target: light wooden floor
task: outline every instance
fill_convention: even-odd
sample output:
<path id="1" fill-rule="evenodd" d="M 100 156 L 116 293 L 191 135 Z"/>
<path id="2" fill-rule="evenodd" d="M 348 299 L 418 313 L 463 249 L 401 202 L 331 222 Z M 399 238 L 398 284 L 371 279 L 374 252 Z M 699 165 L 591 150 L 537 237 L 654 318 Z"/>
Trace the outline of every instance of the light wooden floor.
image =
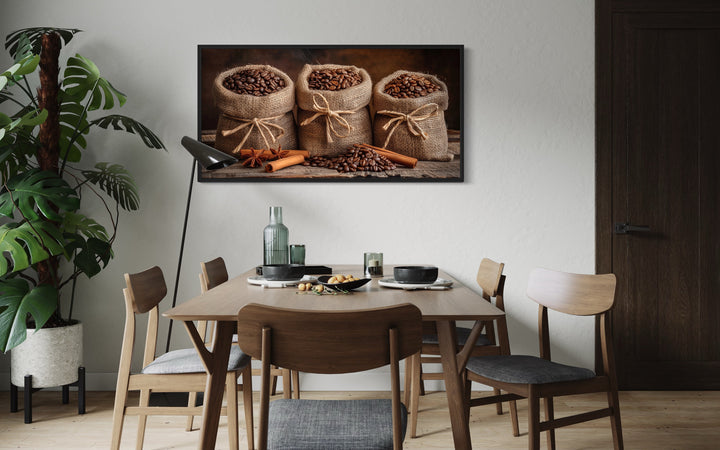
<path id="1" fill-rule="evenodd" d="M 626 449 L 720 449 L 720 392 L 621 392 L 620 399 L 625 445 Z M 0 414 L 0 448 L 65 449 L 105 449 L 109 447 L 113 400 L 113 392 L 89 392 L 87 398 L 87 413 L 82 416 L 77 415 L 76 392 L 71 391 L 70 404 L 62 405 L 59 392 L 41 391 L 34 395 L 33 424 L 23 424 L 23 412 L 9 413 L 9 392 L 0 392 L 0 402 L 4 405 Z M 496 416 L 494 406 L 473 408 L 471 415 L 471 435 L 475 449 L 527 449 L 526 422 L 526 402 L 520 400 L 518 404 L 522 436 L 515 438 L 511 436 L 511 427 L 508 415 Z M 421 435 L 415 439 L 407 438 L 404 445 L 408 449 L 452 449 L 452 440 L 444 393 L 436 392 L 421 398 L 418 428 Z M 171 417 L 150 417 L 148 423 L 144 449 L 196 449 L 198 432 L 184 432 L 185 418 Z M 564 428 L 557 431 L 558 449 L 605 449 L 613 448 L 608 418 Z M 605 399 L 600 395 L 585 395 L 556 399 L 556 416 L 588 408 L 602 407 Z M 302 392 L 304 398 L 366 398 L 375 394 L 366 392 L 334 393 Z M 126 418 L 122 448 L 134 448 L 137 418 Z M 225 419 L 221 418 L 217 449 L 227 449 L 227 428 Z M 247 448 L 241 407 L 240 449 Z"/>

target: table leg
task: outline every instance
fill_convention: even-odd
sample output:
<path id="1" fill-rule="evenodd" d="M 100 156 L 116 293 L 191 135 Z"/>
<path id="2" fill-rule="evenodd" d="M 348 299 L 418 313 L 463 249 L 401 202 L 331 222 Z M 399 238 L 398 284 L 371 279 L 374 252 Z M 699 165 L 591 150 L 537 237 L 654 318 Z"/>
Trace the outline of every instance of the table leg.
<path id="1" fill-rule="evenodd" d="M 186 321 L 185 325 L 203 361 L 208 374 L 205 392 L 199 448 L 203 450 L 211 450 L 215 448 L 220 415 L 225 387 L 228 363 L 235 323 L 226 321 L 218 321 L 215 330 L 215 334 L 211 351 L 207 351 L 192 321 Z"/>
<path id="2" fill-rule="evenodd" d="M 457 341 L 454 321 L 436 321 L 445 384 L 454 443 L 456 449 L 472 449 L 471 441 L 464 403 L 464 384 L 462 378 L 463 368 L 458 367 L 456 354 L 457 350 Z"/>

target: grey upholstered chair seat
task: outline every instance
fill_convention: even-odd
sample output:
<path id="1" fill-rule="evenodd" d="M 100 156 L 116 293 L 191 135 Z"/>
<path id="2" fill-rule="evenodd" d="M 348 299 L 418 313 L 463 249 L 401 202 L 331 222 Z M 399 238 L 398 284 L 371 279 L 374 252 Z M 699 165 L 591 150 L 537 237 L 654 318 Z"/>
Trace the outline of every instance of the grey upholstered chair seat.
<path id="1" fill-rule="evenodd" d="M 187 348 L 168 352 L 157 358 L 143 369 L 141 373 L 148 374 L 164 374 L 193 373 L 204 372 L 205 370 L 197 350 L 193 348 Z M 250 363 L 251 357 L 245 354 L 236 346 L 232 346 L 229 358 L 228 370 L 240 370 Z"/>
<path id="2" fill-rule="evenodd" d="M 457 327 L 456 331 L 458 343 L 460 345 L 464 345 L 467 341 L 471 332 L 471 328 Z M 423 335 L 423 344 L 439 344 L 438 336 L 435 334 L 431 335 Z M 484 346 L 491 345 L 490 340 L 484 335 L 480 335 L 476 342 L 476 346 Z"/>
<path id="3" fill-rule="evenodd" d="M 588 369 L 560 364 L 537 357 L 524 355 L 499 355 L 493 356 L 471 357 L 467 365 L 467 369 L 480 376 L 501 382 L 529 384 L 541 384 L 588 379 L 595 377 L 595 373 Z"/>
<path id="4" fill-rule="evenodd" d="M 280 399 L 270 402 L 269 421 L 268 449 L 316 450 L 375 449 L 393 449 L 392 413 L 391 399 L 352 400 L 309 400 Z M 402 435 L 404 440 L 407 421 L 407 411 L 402 404 Z"/>

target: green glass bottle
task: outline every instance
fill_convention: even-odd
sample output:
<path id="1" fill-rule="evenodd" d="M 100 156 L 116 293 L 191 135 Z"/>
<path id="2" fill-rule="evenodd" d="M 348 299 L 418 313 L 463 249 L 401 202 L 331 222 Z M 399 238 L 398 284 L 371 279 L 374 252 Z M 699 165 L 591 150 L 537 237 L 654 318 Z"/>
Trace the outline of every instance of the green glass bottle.
<path id="1" fill-rule="evenodd" d="M 289 229 L 283 224 L 282 213 L 282 207 L 270 207 L 270 223 L 264 229 L 263 235 L 264 239 L 264 265 L 277 264 L 289 264 Z"/>

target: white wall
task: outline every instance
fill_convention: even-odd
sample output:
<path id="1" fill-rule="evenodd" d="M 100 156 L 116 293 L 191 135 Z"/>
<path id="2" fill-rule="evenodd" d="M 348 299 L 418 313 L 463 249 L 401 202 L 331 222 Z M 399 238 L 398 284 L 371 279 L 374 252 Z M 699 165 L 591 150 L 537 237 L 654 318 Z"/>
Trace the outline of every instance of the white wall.
<path id="1" fill-rule="evenodd" d="M 180 137 L 196 133 L 196 53 L 198 44 L 465 44 L 465 183 L 426 184 L 220 183 L 195 184 L 179 296 L 180 301 L 197 295 L 199 262 L 222 254 L 233 276 L 261 262 L 262 233 L 269 205 L 282 205 L 293 243 L 306 243 L 308 264 L 360 263 L 364 250 L 383 250 L 386 263 L 432 263 L 441 267 L 463 282 L 473 286 L 478 263 L 486 256 L 506 263 L 506 300 L 513 353 L 537 354 L 537 308 L 524 294 L 529 271 L 537 266 L 577 272 L 594 271 L 594 16 L 592 0 L 469 0 L 446 2 L 421 0 L 345 2 L 329 1 L 136 1 L 99 2 L 90 0 L 40 1 L 4 0 L 0 27 L 3 36 L 18 28 L 44 25 L 84 29 L 64 52 L 65 56 L 78 52 L 92 59 L 128 100 L 122 111 L 146 124 L 163 138 L 169 152 L 147 150 L 130 136 L 94 137 L 92 158 L 122 163 L 135 175 L 143 201 L 140 213 L 122 215 L 115 260 L 95 279 L 79 281 L 75 316 L 85 322 L 85 361 L 90 389 L 114 389 L 123 325 L 123 273 L 138 271 L 156 264 L 162 268 L 172 291 L 192 158 L 179 145 Z M 554 356 L 561 361 L 593 367 L 593 322 L 551 316 L 555 333 Z M 303 388 L 376 389 L 386 385 L 384 372 L 362 377 L 328 379 L 305 375 Z M 8 388 L 9 355 L 0 356 L 0 388 Z M 182 326 L 173 327 L 174 347 L 190 345 Z M 332 195 L 353 200 L 331 208 L 323 206 Z M 10 67 L 10 58 L 3 54 L 0 67 Z"/>

